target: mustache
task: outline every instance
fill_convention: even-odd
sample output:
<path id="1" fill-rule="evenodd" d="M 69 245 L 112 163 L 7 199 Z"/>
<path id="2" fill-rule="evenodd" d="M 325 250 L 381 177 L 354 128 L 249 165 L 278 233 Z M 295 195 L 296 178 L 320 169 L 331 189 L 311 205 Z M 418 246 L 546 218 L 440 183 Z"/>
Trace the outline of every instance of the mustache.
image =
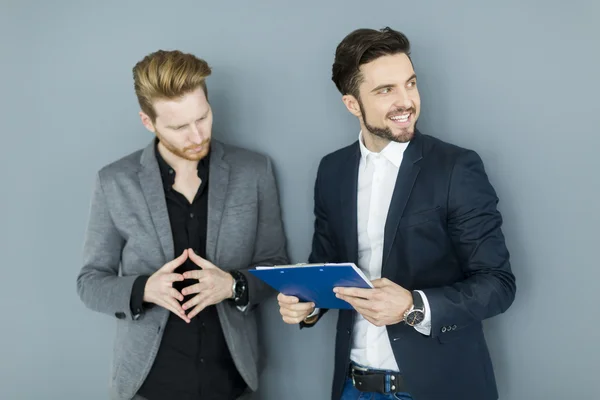
<path id="1" fill-rule="evenodd" d="M 185 148 L 184 147 L 184 151 L 187 151 L 192 150 L 199 146 L 203 146 L 207 145 L 210 141 L 210 139 L 204 139 L 200 144 L 189 146 Z"/>

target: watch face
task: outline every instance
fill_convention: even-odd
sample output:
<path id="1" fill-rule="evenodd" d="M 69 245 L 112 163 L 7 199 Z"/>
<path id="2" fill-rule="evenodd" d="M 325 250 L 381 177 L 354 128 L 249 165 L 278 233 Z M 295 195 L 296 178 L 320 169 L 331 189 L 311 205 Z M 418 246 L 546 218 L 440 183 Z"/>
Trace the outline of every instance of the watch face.
<path id="1" fill-rule="evenodd" d="M 414 310 L 408 314 L 406 318 L 407 325 L 414 326 L 420 323 L 424 320 L 424 314 L 422 311 L 418 310 Z"/>

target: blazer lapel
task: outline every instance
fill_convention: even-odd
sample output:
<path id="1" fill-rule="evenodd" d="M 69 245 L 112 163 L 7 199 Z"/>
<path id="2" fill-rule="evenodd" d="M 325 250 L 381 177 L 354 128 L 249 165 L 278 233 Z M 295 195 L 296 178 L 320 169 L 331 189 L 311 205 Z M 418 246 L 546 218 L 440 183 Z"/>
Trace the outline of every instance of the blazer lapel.
<path id="1" fill-rule="evenodd" d="M 174 248 L 170 223 L 159 166 L 155 154 L 155 142 L 154 140 L 142 151 L 141 162 L 142 167 L 138 173 L 141 187 L 156 231 L 166 260 L 169 261 L 174 258 Z"/>
<path id="2" fill-rule="evenodd" d="M 393 242 L 397 231 L 400 220 L 403 214 L 414 184 L 420 171 L 420 167 L 417 162 L 422 159 L 422 142 L 421 135 L 415 131 L 415 136 L 405 151 L 402 162 L 400 166 L 385 225 L 382 267 L 382 277 L 384 273 Z"/>
<path id="3" fill-rule="evenodd" d="M 206 254 L 209 260 L 216 262 L 218 241 L 221 222 L 229 182 L 230 168 L 229 164 L 223 159 L 224 155 L 224 150 L 222 145 L 218 141 L 212 140 L 211 145 L 211 153 L 209 165 L 208 215 L 207 228 Z"/>
<path id="4" fill-rule="evenodd" d="M 355 143 L 353 151 L 348 160 L 348 164 L 349 168 L 345 169 L 341 172 L 340 193 L 340 210 L 344 224 L 344 232 L 346 232 L 346 242 L 348 261 L 358 264 L 358 239 L 357 216 L 357 186 L 360 161 L 360 150 L 358 142 Z"/>

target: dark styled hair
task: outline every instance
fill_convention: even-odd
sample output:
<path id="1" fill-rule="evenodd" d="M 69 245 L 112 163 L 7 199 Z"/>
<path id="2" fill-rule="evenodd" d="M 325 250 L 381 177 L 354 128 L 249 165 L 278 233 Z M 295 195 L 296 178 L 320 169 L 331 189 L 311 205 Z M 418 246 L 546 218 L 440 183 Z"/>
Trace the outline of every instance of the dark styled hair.
<path id="1" fill-rule="evenodd" d="M 334 63 L 332 69 L 332 79 L 338 89 L 342 95 L 350 94 L 359 99 L 359 87 L 362 82 L 363 78 L 359 67 L 383 56 L 404 53 L 410 58 L 410 43 L 407 37 L 403 34 L 388 27 L 386 27 L 380 30 L 370 29 L 358 29 L 352 32 L 345 37 L 336 48 Z"/>

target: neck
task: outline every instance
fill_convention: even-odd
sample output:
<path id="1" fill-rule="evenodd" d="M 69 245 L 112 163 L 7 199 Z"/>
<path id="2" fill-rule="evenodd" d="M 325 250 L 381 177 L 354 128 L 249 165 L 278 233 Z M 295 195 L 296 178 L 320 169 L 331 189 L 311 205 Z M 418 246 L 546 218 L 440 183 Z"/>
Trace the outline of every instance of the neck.
<path id="1" fill-rule="evenodd" d="M 371 133 L 363 125 L 362 129 L 362 133 L 363 143 L 368 150 L 372 152 L 377 153 L 381 152 L 390 142 L 390 140 L 382 138 Z"/>
<path id="2" fill-rule="evenodd" d="M 158 146 L 158 150 L 160 154 L 163 158 L 176 172 L 178 176 L 185 176 L 189 174 L 195 176 L 197 175 L 198 161 L 187 160 L 175 154 L 165 147 L 161 141 L 159 141 Z"/>

